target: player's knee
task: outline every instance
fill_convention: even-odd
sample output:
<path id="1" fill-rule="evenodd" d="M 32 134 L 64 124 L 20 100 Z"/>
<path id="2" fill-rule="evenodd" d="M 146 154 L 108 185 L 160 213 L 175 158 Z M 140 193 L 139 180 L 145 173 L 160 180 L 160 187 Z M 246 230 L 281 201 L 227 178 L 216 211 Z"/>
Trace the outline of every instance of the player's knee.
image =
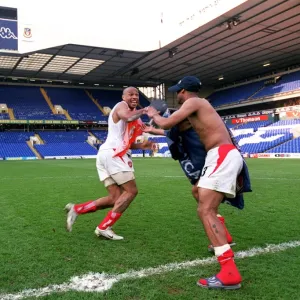
<path id="1" fill-rule="evenodd" d="M 120 188 L 116 185 L 112 185 L 107 188 L 109 193 L 108 197 L 108 201 L 110 204 L 114 204 L 119 197 L 120 197 L 121 193 L 121 192 Z"/>
<path id="2" fill-rule="evenodd" d="M 117 195 L 110 195 L 108 199 L 108 204 L 111 204 L 112 205 L 117 201 L 118 197 Z"/>
<path id="3" fill-rule="evenodd" d="M 127 201 L 131 201 L 129 202 L 133 201 L 136 196 L 137 196 L 138 192 L 138 191 L 136 187 L 132 187 L 123 192 L 124 193 L 126 193 L 126 197 Z"/>
<path id="4" fill-rule="evenodd" d="M 130 194 L 133 200 L 138 194 L 138 190 L 136 186 L 134 187 L 133 187 L 128 191 Z"/>
<path id="5" fill-rule="evenodd" d="M 127 193 L 127 196 L 128 200 L 132 200 L 137 196 L 138 192 L 137 186 L 136 185 L 135 180 L 132 180 L 122 185 L 123 191 Z"/>
<path id="6" fill-rule="evenodd" d="M 210 207 L 211 206 L 202 205 L 198 205 L 197 211 L 199 216 L 201 219 L 202 220 L 208 217 L 212 214 L 216 215 L 214 208 Z"/>

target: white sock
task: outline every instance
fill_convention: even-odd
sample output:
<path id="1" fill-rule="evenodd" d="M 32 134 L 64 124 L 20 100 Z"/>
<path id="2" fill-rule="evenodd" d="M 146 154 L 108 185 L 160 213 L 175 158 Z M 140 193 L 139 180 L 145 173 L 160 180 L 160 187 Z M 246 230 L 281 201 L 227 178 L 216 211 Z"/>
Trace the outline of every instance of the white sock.
<path id="1" fill-rule="evenodd" d="M 225 245 L 217 247 L 214 247 L 215 256 L 218 257 L 220 256 L 225 252 L 231 248 L 229 244 L 225 244 Z"/>

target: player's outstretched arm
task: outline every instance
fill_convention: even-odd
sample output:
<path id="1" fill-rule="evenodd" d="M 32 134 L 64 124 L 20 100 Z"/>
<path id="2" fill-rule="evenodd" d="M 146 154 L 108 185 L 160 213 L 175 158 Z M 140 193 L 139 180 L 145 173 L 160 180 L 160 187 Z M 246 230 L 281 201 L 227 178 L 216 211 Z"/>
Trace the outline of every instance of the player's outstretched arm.
<path id="1" fill-rule="evenodd" d="M 136 120 L 142 116 L 142 115 L 147 113 L 147 108 L 145 108 L 137 110 L 130 111 L 125 103 L 124 104 L 122 103 L 117 109 L 116 113 L 120 119 L 126 122 L 130 122 Z"/>
<path id="2" fill-rule="evenodd" d="M 165 135 L 165 131 L 163 129 L 155 128 L 152 126 L 146 126 L 143 128 L 143 132 L 152 134 L 157 135 Z"/>
<path id="3" fill-rule="evenodd" d="M 131 147 L 129 148 L 134 149 L 151 150 L 155 150 L 156 146 L 157 146 L 155 142 L 150 141 L 146 140 L 148 141 L 145 141 L 141 143 L 135 143 L 131 144 Z"/>

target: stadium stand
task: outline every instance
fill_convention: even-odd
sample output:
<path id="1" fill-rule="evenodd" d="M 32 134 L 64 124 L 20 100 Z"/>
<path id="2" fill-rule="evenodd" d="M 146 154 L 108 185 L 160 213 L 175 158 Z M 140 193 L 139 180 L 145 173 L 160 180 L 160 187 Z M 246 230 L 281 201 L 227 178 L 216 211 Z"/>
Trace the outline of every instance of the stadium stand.
<path id="1" fill-rule="evenodd" d="M 111 108 L 112 109 L 116 104 L 122 100 L 122 90 L 110 90 L 92 89 L 94 90 L 89 90 L 89 91 L 92 95 L 98 102 L 102 107 L 105 107 L 106 106 Z"/>
<path id="2" fill-rule="evenodd" d="M 255 132 L 258 128 L 263 127 L 265 127 L 271 125 L 272 123 L 272 121 L 257 121 L 255 122 L 251 122 L 239 125 L 237 128 L 238 129 L 248 129 L 252 128 Z"/>
<path id="3" fill-rule="evenodd" d="M 67 132 L 63 131 L 59 132 L 52 131 L 42 132 L 38 132 L 40 138 L 41 137 L 45 144 L 35 145 L 35 149 L 40 153 L 42 157 L 53 156 L 71 156 L 92 155 L 96 155 L 97 150 L 89 144 L 86 141 L 89 135 L 88 131 L 71 131 Z"/>
<path id="4" fill-rule="evenodd" d="M 245 134 L 241 134 L 236 136 L 234 136 L 234 138 L 237 143 L 241 142 L 239 141 L 245 138 L 247 138 L 254 135 L 252 134 L 254 133 L 249 133 Z"/>
<path id="5" fill-rule="evenodd" d="M 272 124 L 268 121 L 262 121 L 244 124 L 235 130 L 235 139 L 238 143 L 242 152 L 248 154 L 268 152 L 269 153 L 300 153 L 299 138 L 292 140 L 293 136 L 291 129 L 294 125 L 300 124 L 300 120 L 282 120 Z M 49 156 L 73 156 L 96 155 L 97 149 L 86 142 L 89 136 L 94 136 L 99 140 L 101 145 L 105 141 L 107 134 L 107 130 L 94 130 L 89 133 L 87 130 L 79 130 L 75 131 L 37 131 L 44 144 L 39 145 L 35 143 L 34 147 L 43 158 Z M 32 135 L 33 137 L 35 132 L 0 132 L 0 141 L 1 151 L 0 157 L 36 157 L 26 143 Z M 165 136 L 153 136 L 148 139 L 159 144 L 158 156 L 166 156 L 169 152 Z M 147 156 L 152 154 L 151 151 L 133 150 L 132 153 L 141 156 Z M 248 129 L 253 131 L 246 133 L 242 133 Z M 240 134 L 237 130 L 242 129 Z"/>
<path id="6" fill-rule="evenodd" d="M 278 146 L 266 152 L 271 153 L 300 153 L 300 137 L 299 137 L 285 143 Z"/>
<path id="7" fill-rule="evenodd" d="M 1 158 L 22 157 L 34 157 L 35 159 L 35 155 L 31 150 L 26 143 L 34 133 L 30 132 L 0 132 L 0 156 Z"/>
<path id="8" fill-rule="evenodd" d="M 24 143 L 30 139 L 30 136 L 32 136 L 35 134 L 32 132 L 11 132 L 7 131 L 9 132 L 0 132 L 0 142 L 1 144 L 6 143 Z"/>
<path id="9" fill-rule="evenodd" d="M 37 131 L 44 144 L 34 144 L 32 151 L 26 143 L 36 132 L 0 132 L 1 157 L 35 157 L 35 149 L 43 158 L 49 156 L 94 156 L 97 152 L 96 147 L 102 144 L 107 136 L 107 131 L 98 129 L 93 129 L 89 132 L 85 130 L 57 131 Z M 226 120 L 227 127 L 231 128 L 242 152 L 247 154 L 262 153 L 299 153 L 299 138 L 293 139 L 292 129 L 300 124 L 300 119 L 282 120 L 275 122 L 270 120 L 264 121 L 249 122 L 240 124 L 231 124 L 230 120 Z M 121 98 L 122 90 L 89 89 L 90 96 L 84 89 L 49 87 L 45 89 L 52 103 L 59 105 L 68 112 L 72 119 L 81 121 L 96 121 L 107 120 L 100 109 L 106 106 L 112 108 Z M 65 115 L 58 115 L 54 114 L 45 99 L 39 87 L 17 86 L 11 86 L 1 85 L 0 92 L 1 102 L 6 103 L 8 108 L 12 108 L 16 119 L 39 120 L 37 119 L 52 120 L 65 119 Z M 263 97 L 273 93 L 280 93 L 300 88 L 300 71 L 283 76 L 280 82 L 270 86 L 265 86 L 263 81 L 216 92 L 209 97 L 214 106 Z M 169 156 L 169 151 L 165 137 L 160 136 L 149 138 L 159 144 L 159 149 L 156 155 L 163 156 Z M 144 156 L 152 155 L 152 151 L 132 150 L 133 155 Z M 150 105 L 148 100 L 141 92 L 139 104 L 143 107 Z M 97 140 L 94 147 L 87 142 L 88 136 L 94 136 Z M 10 119 L 9 113 L 0 113 L 0 120 Z M 143 120 L 147 122 L 148 118 L 143 116 Z"/>
<path id="10" fill-rule="evenodd" d="M 40 87 L 17 86 L 7 85 L 0 85 L 0 96 L 1 102 L 5 103 L 9 108 L 13 109 L 15 119 L 26 120 L 66 120 L 66 116 L 63 114 L 54 114 L 44 98 L 39 88 Z M 68 112 L 72 120 L 93 121 L 107 121 L 107 118 L 97 106 L 89 97 L 84 89 L 46 87 L 45 90 L 53 105 L 59 105 Z M 107 106 L 111 108 L 118 102 L 121 100 L 122 90 L 88 90 L 102 107 Z M 149 105 L 149 101 L 142 93 L 140 96 L 140 104 L 144 107 Z M 0 120 L 6 119 L 10 119 L 9 114 L 5 113 L 0 113 Z M 148 116 L 143 116 L 143 121 L 145 122 L 149 121 Z"/>
<path id="11" fill-rule="evenodd" d="M 273 85 L 267 86 L 252 97 L 250 98 L 253 99 L 260 98 L 268 96 L 275 95 L 292 91 L 299 89 L 300 89 L 300 71 L 292 73 L 291 74 L 283 75 L 280 81 Z"/>
<path id="12" fill-rule="evenodd" d="M 13 109 L 15 119 L 30 120 L 42 120 L 40 119 L 49 120 L 58 120 L 65 119 L 65 115 L 59 115 L 53 114 L 47 103 L 43 97 L 38 87 L 20 86 L 10 86 L 0 85 L 0 96 L 1 102 L 5 103 L 8 107 Z"/>
<path id="13" fill-rule="evenodd" d="M 79 142 L 75 142 L 69 143 L 71 142 L 64 143 L 66 142 L 62 142 L 60 143 L 52 143 L 45 145 L 35 145 L 35 147 L 42 157 L 53 156 L 82 156 L 95 155 L 97 154 L 97 150 L 89 145 L 89 144 L 85 142 L 77 143 Z"/>
<path id="14" fill-rule="evenodd" d="M 240 148 L 243 153 L 250 153 L 248 154 L 257 153 L 261 153 L 266 151 L 274 147 L 291 139 L 292 139 L 293 136 L 289 131 L 285 130 L 284 132 L 280 132 L 271 130 L 266 130 L 268 131 L 258 131 L 255 133 L 251 135 L 242 138 L 238 141 Z"/>
<path id="15" fill-rule="evenodd" d="M 10 119 L 9 114 L 7 113 L 1 113 L 0 116 L 0 120 L 6 120 Z"/>
<path id="16" fill-rule="evenodd" d="M 298 124 L 300 124 L 300 119 L 297 119 L 293 120 L 281 120 L 271 124 L 269 127 L 282 126 L 288 127 L 292 127 Z"/>
<path id="17" fill-rule="evenodd" d="M 105 130 L 94 130 L 90 132 L 102 142 L 104 142 L 106 139 L 107 135 L 107 131 Z"/>
<path id="18" fill-rule="evenodd" d="M 253 100 L 270 96 L 298 90 L 300 89 L 300 71 L 299 71 L 284 75 L 277 83 L 269 85 L 265 85 L 265 80 L 260 81 L 240 86 L 217 91 L 213 93 L 207 97 L 213 106 L 216 107 L 235 103 L 239 103 L 248 100 Z"/>
<path id="19" fill-rule="evenodd" d="M 36 157 L 35 155 L 28 146 L 27 144 L 15 143 L 0 143 L 0 157 L 3 158 L 22 157 L 27 157 L 25 158 L 31 157 L 29 158 L 34 158 Z"/>
<path id="20" fill-rule="evenodd" d="M 44 88 L 51 99 L 51 100 L 54 105 L 61 105 L 63 109 L 67 111 L 72 119 L 77 120 L 89 120 L 93 121 L 100 120 L 107 120 L 107 117 L 103 115 L 103 114 L 88 96 L 83 89 L 67 88 Z"/>
<path id="21" fill-rule="evenodd" d="M 264 85 L 264 81 L 258 81 L 260 82 L 256 82 L 224 90 L 217 91 L 212 94 L 208 97 L 208 99 L 213 106 L 216 107 L 233 103 L 237 102 L 241 102 L 246 100 L 252 96 L 255 93 L 261 89 Z"/>
<path id="22" fill-rule="evenodd" d="M 39 131 L 38 133 L 39 135 L 43 140 L 46 144 L 51 143 L 60 143 L 62 142 L 67 143 L 78 142 L 82 142 L 86 141 L 89 135 L 88 131 L 83 130 L 79 130 L 81 131 Z"/>
<path id="23" fill-rule="evenodd" d="M 139 149 L 133 149 L 132 152 L 133 155 L 143 156 L 143 150 Z"/>

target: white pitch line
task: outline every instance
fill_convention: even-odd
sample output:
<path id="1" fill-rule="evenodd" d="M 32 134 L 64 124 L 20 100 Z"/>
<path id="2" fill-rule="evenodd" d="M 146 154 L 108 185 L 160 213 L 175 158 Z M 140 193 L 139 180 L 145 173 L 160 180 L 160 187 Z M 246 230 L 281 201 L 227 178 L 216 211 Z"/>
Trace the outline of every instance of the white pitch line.
<path id="1" fill-rule="evenodd" d="M 84 274 L 86 275 L 72 277 L 68 282 L 57 285 L 51 285 L 47 287 L 36 289 L 29 289 L 13 294 L 0 294 L 0 300 L 16 300 L 23 299 L 27 297 L 39 297 L 48 295 L 52 293 L 59 293 L 71 291 L 90 292 L 103 292 L 112 288 L 113 284 L 125 279 L 136 279 L 169 272 L 172 271 L 186 269 L 191 267 L 209 265 L 217 262 L 214 257 L 209 257 L 211 258 L 199 259 L 177 263 L 172 263 L 151 268 L 143 269 L 136 271 L 133 270 L 126 273 L 120 274 L 92 273 Z M 235 258 L 241 259 L 269 253 L 273 253 L 282 251 L 300 246 L 300 240 L 277 244 L 270 244 L 265 247 L 258 247 L 235 253 Z"/>

